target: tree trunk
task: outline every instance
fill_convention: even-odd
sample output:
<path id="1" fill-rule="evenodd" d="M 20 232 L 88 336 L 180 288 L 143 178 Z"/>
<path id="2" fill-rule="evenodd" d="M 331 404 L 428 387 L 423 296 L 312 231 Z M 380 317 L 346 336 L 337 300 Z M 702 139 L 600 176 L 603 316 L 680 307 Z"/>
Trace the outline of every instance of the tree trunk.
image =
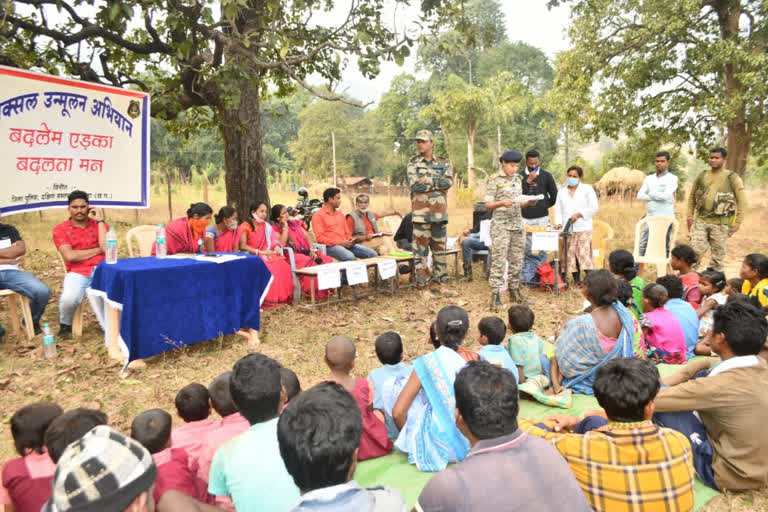
<path id="1" fill-rule="evenodd" d="M 475 126 L 474 122 L 469 122 L 467 126 L 467 163 L 468 167 L 467 174 L 467 187 L 471 189 L 474 187 L 475 179 L 474 150 L 474 146 Z"/>
<path id="2" fill-rule="evenodd" d="M 166 177 L 168 206 L 169 218 L 168 223 L 173 222 L 172 199 L 172 169 L 170 166 L 166 166 Z"/>
<path id="3" fill-rule="evenodd" d="M 735 110 L 727 123 L 727 159 L 726 168 L 736 172 L 744 180 L 748 155 L 751 147 L 751 133 L 746 120 L 746 108 L 742 102 Z M 722 2 L 718 15 L 722 38 L 727 41 L 735 42 L 740 37 L 739 24 L 742 11 L 740 2 L 736 1 Z M 727 61 L 724 71 L 725 83 L 725 103 L 730 104 L 744 92 L 744 85 L 737 77 L 738 70 L 732 61 Z"/>
<path id="4" fill-rule="evenodd" d="M 240 96 L 239 106 L 229 109 L 220 108 L 220 131 L 223 138 L 226 170 L 225 179 L 227 204 L 235 208 L 240 219 L 246 219 L 250 216 L 249 207 L 253 201 L 264 201 L 270 206 L 269 195 L 266 180 L 266 172 L 262 144 L 260 117 L 259 86 L 255 81 L 243 81 L 239 84 Z"/>
<path id="5" fill-rule="evenodd" d="M 570 165 L 569 142 L 569 128 L 566 123 L 564 126 L 564 151 L 565 165 L 567 169 Z"/>

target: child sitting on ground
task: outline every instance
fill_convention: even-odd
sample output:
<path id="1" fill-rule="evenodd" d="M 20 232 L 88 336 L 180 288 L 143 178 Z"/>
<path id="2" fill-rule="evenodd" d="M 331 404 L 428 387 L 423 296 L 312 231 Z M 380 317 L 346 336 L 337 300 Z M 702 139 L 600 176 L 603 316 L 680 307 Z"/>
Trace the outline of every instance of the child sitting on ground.
<path id="1" fill-rule="evenodd" d="M 286 396 L 285 401 L 282 406 L 281 411 L 285 409 L 293 398 L 302 392 L 300 382 L 297 376 L 292 370 L 284 367 L 280 369 L 281 385 L 285 391 Z"/>
<path id="2" fill-rule="evenodd" d="M 475 360 L 480 360 L 480 356 L 474 351 L 460 346 L 456 352 L 467 362 Z M 437 322 L 433 322 L 430 327 L 429 334 L 429 340 L 436 350 L 440 345 L 437 333 Z"/>
<path id="3" fill-rule="evenodd" d="M 645 337 L 651 353 L 649 357 L 658 363 L 679 364 L 686 363 L 686 348 L 683 330 L 673 313 L 663 307 L 668 299 L 667 290 L 660 284 L 650 284 L 644 288 L 642 302 L 644 314 L 649 325 L 643 327 Z"/>
<path id="4" fill-rule="evenodd" d="M 698 309 L 702 301 L 702 295 L 698 287 L 700 277 L 696 272 L 692 271 L 692 267 L 697 261 L 696 253 L 691 246 L 684 244 L 678 244 L 671 251 L 670 265 L 673 270 L 677 271 L 683 285 L 683 300 L 691 304 L 694 309 Z"/>
<path id="5" fill-rule="evenodd" d="M 202 439 L 211 431 L 216 428 L 217 423 L 209 419 L 211 408 L 209 392 L 206 387 L 198 383 L 192 383 L 183 387 L 177 394 L 175 398 L 175 404 L 178 416 L 186 423 L 172 430 L 171 435 L 171 444 L 173 448 L 185 448 L 191 464 L 197 465 Z"/>
<path id="6" fill-rule="evenodd" d="M 701 306 L 697 312 L 699 319 L 699 340 L 696 346 L 695 355 L 711 355 L 710 337 L 713 324 L 713 318 L 714 312 L 717 307 L 726 303 L 727 296 L 723 291 L 726 286 L 725 275 L 723 272 L 709 268 L 701 274 L 699 285 L 703 298 Z"/>
<path id="7" fill-rule="evenodd" d="M 744 280 L 740 278 L 732 278 L 727 280 L 726 285 L 722 293 L 727 296 L 734 294 L 740 294 L 744 283 Z"/>
<path id="8" fill-rule="evenodd" d="M 495 316 L 489 316 L 481 319 L 478 325 L 478 341 L 482 348 L 476 352 L 481 358 L 497 366 L 505 368 L 514 374 L 516 382 L 519 382 L 519 372 L 517 367 L 511 358 L 506 348 L 500 344 L 504 341 L 506 333 L 506 326 L 503 320 Z"/>
<path id="9" fill-rule="evenodd" d="M 635 263 L 633 256 L 629 251 L 622 249 L 612 251 L 609 255 L 609 268 L 611 273 L 618 279 L 624 279 L 631 285 L 633 292 L 633 299 L 632 303 L 628 308 L 638 319 L 643 311 L 642 302 L 643 291 L 645 287 L 645 282 L 637 274 Z"/>
<path id="10" fill-rule="evenodd" d="M 355 398 L 362 416 L 363 429 L 358 456 L 360 461 L 389 454 L 394 444 L 389 440 L 383 414 L 372 409 L 374 398 L 373 386 L 364 377 L 355 377 L 349 374 L 355 366 L 356 349 L 352 340 L 346 336 L 335 336 L 329 340 L 326 346 L 324 361 L 331 371 L 331 376 L 328 380 L 340 384 Z"/>
<path id="11" fill-rule="evenodd" d="M 740 272 L 740 276 L 744 281 L 741 292 L 751 297 L 755 297 L 759 303 L 760 308 L 768 306 L 768 259 L 765 255 L 758 253 L 753 253 L 748 255 L 744 258 Z"/>
<path id="12" fill-rule="evenodd" d="M 518 382 L 523 383 L 529 378 L 543 374 L 542 363 L 542 358 L 546 359 L 545 350 L 545 343 L 531 330 L 535 320 L 535 314 L 527 305 L 516 305 L 508 308 L 508 326 L 512 334 L 507 341 L 507 348 L 511 359 L 518 369 Z"/>
<path id="13" fill-rule="evenodd" d="M 165 491 L 176 490 L 201 501 L 213 503 L 208 496 L 205 484 L 196 477 L 194 472 L 190 469 L 187 452 L 182 448 L 171 448 L 171 427 L 172 419 L 169 413 L 161 409 L 151 409 L 141 413 L 135 417 L 131 425 L 131 437 L 137 441 L 149 451 L 157 468 L 157 476 L 154 487 L 154 497 L 155 503 L 159 503 Z"/>
<path id="14" fill-rule="evenodd" d="M 25 406 L 14 413 L 10 420 L 11 432 L 16 450 L 20 457 L 9 460 L 2 467 L 2 485 L 0 485 L 0 508 L 9 508 L 17 512 L 39 512 L 51 495 L 52 483 L 55 467 L 44 446 L 44 433 L 52 421 L 63 413 L 62 408 L 55 404 L 42 402 Z"/>
<path id="15" fill-rule="evenodd" d="M 384 383 L 389 379 L 409 376 L 412 371 L 412 365 L 403 362 L 403 348 L 401 336 L 396 331 L 387 331 L 378 336 L 375 341 L 375 352 L 383 366 L 373 369 L 367 377 L 372 384 L 374 396 L 373 406 L 374 410 L 383 411 L 389 439 L 396 439 L 399 434 L 399 430 L 390 415 L 386 414 L 382 398 Z"/>
<path id="16" fill-rule="evenodd" d="M 635 314 L 630 307 L 633 303 L 633 291 L 631 285 L 625 279 L 616 279 L 617 289 L 617 300 L 623 304 L 632 314 L 635 330 L 633 341 L 634 356 L 641 359 L 648 359 L 648 350 L 642 326 L 649 324 L 642 312 L 639 317 L 635 317 Z"/>

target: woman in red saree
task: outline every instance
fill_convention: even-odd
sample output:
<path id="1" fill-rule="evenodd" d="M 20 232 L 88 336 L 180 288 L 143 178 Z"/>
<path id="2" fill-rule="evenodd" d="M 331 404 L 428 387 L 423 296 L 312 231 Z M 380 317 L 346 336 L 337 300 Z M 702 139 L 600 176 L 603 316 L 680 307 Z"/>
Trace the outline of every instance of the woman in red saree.
<path id="1" fill-rule="evenodd" d="M 285 205 L 275 204 L 271 210 L 271 218 L 273 228 L 277 234 L 278 239 L 283 246 L 289 246 L 293 249 L 296 268 L 299 269 L 327 263 L 333 263 L 333 258 L 318 252 L 310 243 L 303 222 L 289 219 Z M 318 290 L 318 283 L 315 279 L 315 295 L 318 300 L 325 300 L 333 290 Z M 304 276 L 299 279 L 303 293 L 307 295 L 311 293 L 309 277 Z"/>
<path id="2" fill-rule="evenodd" d="M 238 218 L 236 210 L 233 207 L 225 206 L 220 209 L 219 213 L 214 216 L 215 226 L 207 226 L 205 237 L 205 249 L 207 253 L 218 252 L 238 252 L 242 230 L 238 225 Z"/>
<path id="3" fill-rule="evenodd" d="M 271 285 L 263 303 L 264 307 L 269 307 L 290 302 L 293 294 L 293 284 L 291 266 L 281 255 L 280 244 L 273 229 L 272 225 L 267 222 L 267 205 L 263 202 L 253 202 L 249 210 L 251 217 L 240 225 L 241 231 L 239 249 L 243 251 L 260 256 L 272 274 L 273 278 Z"/>
<path id="4" fill-rule="evenodd" d="M 179 253 L 193 253 L 204 252 L 204 238 L 206 229 L 210 223 L 211 217 L 213 212 L 210 206 L 204 203 L 193 203 L 187 211 L 187 217 L 182 217 L 171 222 L 165 226 L 166 236 L 167 254 L 171 255 Z M 155 248 L 153 244 L 152 255 L 155 255 Z"/>

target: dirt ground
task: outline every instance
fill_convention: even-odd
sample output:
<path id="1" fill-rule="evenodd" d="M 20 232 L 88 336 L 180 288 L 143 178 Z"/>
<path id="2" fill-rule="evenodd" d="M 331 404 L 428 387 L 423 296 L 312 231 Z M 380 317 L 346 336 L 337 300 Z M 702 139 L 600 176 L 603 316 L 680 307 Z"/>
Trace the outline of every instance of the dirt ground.
<path id="1" fill-rule="evenodd" d="M 80 406 L 100 408 L 109 414 L 110 425 L 128 433 L 132 418 L 144 409 L 160 407 L 174 413 L 173 399 L 178 389 L 191 382 L 209 383 L 215 376 L 231 368 L 235 361 L 248 352 L 245 339 L 232 335 L 167 352 L 148 360 L 146 369 L 132 372 L 125 378 L 119 378 L 119 364 L 109 359 L 104 348 L 103 336 L 90 310 L 82 339 L 58 343 L 59 357 L 53 360 L 41 359 L 40 336 L 30 341 L 8 334 L 0 348 L 0 462 L 15 455 L 9 427 L 10 416 L 21 406 L 37 401 L 55 401 L 66 409 Z M 460 305 L 468 311 L 473 325 L 465 343 L 469 348 L 478 348 L 476 325 L 482 317 L 489 315 L 489 289 L 482 275 L 482 264 L 475 264 L 473 283 L 451 282 L 449 286 L 459 292 L 458 298 L 425 300 L 411 288 L 398 297 L 379 295 L 310 312 L 287 306 L 262 312 L 261 351 L 295 371 L 306 390 L 329 374 L 323 363 L 323 346 L 332 335 L 345 334 L 354 338 L 358 351 L 354 373 L 363 376 L 379 365 L 373 347 L 374 337 L 386 330 L 397 330 L 404 340 L 406 360 L 411 360 L 431 350 L 427 340 L 428 327 L 441 307 L 451 303 Z M 51 227 L 66 218 L 64 210 L 52 210 L 41 215 L 34 213 L 4 217 L 1 222 L 14 224 L 26 240 L 28 251 L 23 268 L 34 273 L 50 287 L 53 294 L 43 319 L 58 329 L 58 301 L 63 271 L 50 238 Z M 743 255 L 750 252 L 768 252 L 768 234 L 761 217 L 767 205 L 763 193 L 751 192 L 747 219 L 742 229 L 728 244 L 727 277 L 736 277 Z M 553 336 L 570 312 L 577 311 L 583 299 L 578 291 L 570 290 L 558 296 L 534 289 L 526 293 L 536 314 L 535 331 L 545 339 Z M 620 247 L 631 249 L 635 222 L 643 213 L 643 204 L 603 201 L 597 218 L 613 225 L 615 236 L 609 243 L 609 249 Z M 768 510 L 768 491 L 720 496 L 703 509 L 709 511 L 739 511 Z M 449 235 L 455 236 L 471 222 L 471 199 L 450 211 Z M 128 257 L 123 241 L 125 232 L 136 223 L 135 213 L 109 210 L 109 221 L 116 226 L 121 242 L 121 257 Z M 160 195 L 153 198 L 155 206 L 139 214 L 138 224 L 167 222 L 168 208 Z M 403 197 L 374 196 L 371 208 L 379 211 L 391 207 L 407 213 L 409 200 Z M 180 216 L 189 203 L 200 198 L 200 192 L 190 187 L 175 192 L 174 217 Z M 0 322 L 8 329 L 10 325 L 7 304 L 0 300 Z M 278 193 L 272 201 L 293 204 L 296 198 L 290 193 Z M 223 193 L 212 191 L 210 203 L 217 208 L 223 205 Z M 683 227 L 677 239 L 684 242 L 687 234 Z M 679 216 L 684 206 L 678 203 Z"/>

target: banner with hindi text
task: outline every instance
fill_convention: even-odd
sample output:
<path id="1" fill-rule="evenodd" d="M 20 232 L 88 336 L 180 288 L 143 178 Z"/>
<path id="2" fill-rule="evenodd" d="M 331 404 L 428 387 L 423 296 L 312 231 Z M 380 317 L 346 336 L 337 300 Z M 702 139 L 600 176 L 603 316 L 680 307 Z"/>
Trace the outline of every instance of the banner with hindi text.
<path id="1" fill-rule="evenodd" d="M 149 95 L 145 93 L 0 66 L 0 193 L 0 215 L 67 206 L 67 194 L 74 190 L 83 190 L 89 194 L 93 206 L 124 208 L 145 208 L 149 206 Z"/>

